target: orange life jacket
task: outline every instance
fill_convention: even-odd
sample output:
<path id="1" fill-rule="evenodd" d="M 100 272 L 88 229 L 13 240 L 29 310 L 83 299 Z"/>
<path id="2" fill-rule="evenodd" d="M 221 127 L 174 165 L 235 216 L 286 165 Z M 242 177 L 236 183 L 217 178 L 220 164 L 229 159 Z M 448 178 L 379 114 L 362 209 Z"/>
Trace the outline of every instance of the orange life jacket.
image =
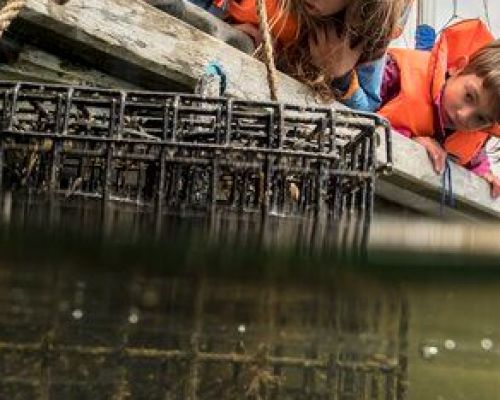
<path id="1" fill-rule="evenodd" d="M 444 30 L 431 53 L 416 50 L 400 49 L 389 49 L 389 53 L 394 59 L 400 71 L 400 94 L 382 107 L 379 113 L 390 121 L 394 128 L 408 130 L 415 136 L 434 136 L 434 120 L 433 103 L 440 93 L 446 81 L 446 73 L 450 68 L 454 67 L 459 59 L 464 56 L 469 57 L 477 50 L 483 47 L 494 39 L 486 27 L 480 20 L 475 19 L 460 22 Z M 498 123 L 488 131 L 462 132 L 454 132 L 445 140 L 444 147 L 447 152 L 457 157 L 459 164 L 464 165 L 470 162 L 482 147 L 491 135 L 500 136 L 500 131 Z"/>
<path id="2" fill-rule="evenodd" d="M 291 42 L 296 39 L 298 30 L 298 23 L 296 18 L 289 14 L 283 14 L 280 9 L 278 0 L 265 0 L 265 3 L 271 32 L 274 38 L 278 39 L 281 43 L 286 44 Z M 257 10 L 256 0 L 241 0 L 237 2 L 236 0 L 225 0 L 228 1 L 226 8 L 227 15 L 236 22 L 242 24 L 246 23 L 259 26 L 259 20 Z M 221 1 L 215 0 L 213 4 L 217 5 Z"/>

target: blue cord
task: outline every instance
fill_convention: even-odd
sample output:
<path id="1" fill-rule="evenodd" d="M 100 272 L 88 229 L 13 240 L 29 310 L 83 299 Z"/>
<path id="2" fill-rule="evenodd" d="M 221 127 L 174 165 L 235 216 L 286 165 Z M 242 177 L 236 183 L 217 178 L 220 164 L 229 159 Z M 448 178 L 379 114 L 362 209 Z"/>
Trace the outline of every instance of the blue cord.
<path id="1" fill-rule="evenodd" d="M 226 73 L 224 69 L 220 63 L 216 61 L 210 61 L 205 68 L 205 74 L 211 76 L 209 75 L 219 76 L 220 78 L 220 95 L 223 96 L 227 88 L 227 77 Z"/>
<path id="2" fill-rule="evenodd" d="M 455 206 L 455 199 L 453 193 L 452 176 L 451 165 L 451 161 L 449 157 L 447 157 L 445 163 L 445 169 L 443 173 L 442 179 L 441 194 L 440 211 L 440 215 L 443 216 L 444 214 L 444 207 L 447 206 L 454 208 Z"/>

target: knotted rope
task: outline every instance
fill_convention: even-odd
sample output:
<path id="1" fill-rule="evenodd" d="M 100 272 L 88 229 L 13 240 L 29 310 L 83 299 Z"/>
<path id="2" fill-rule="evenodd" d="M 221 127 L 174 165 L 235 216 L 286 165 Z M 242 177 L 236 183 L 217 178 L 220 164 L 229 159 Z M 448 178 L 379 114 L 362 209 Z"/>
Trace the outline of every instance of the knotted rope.
<path id="1" fill-rule="evenodd" d="M 2 36 L 6 29 L 10 26 L 11 22 L 15 19 L 26 4 L 26 0 L 7 0 L 6 3 L 0 11 L 0 39 Z"/>
<path id="2" fill-rule="evenodd" d="M 277 73 L 274 61 L 273 47 L 270 32 L 267 14 L 267 10 L 265 6 L 265 0 L 257 0 L 257 9 L 260 29 L 263 40 L 263 56 L 267 71 L 267 78 L 270 91 L 270 96 L 273 101 L 277 101 Z"/>

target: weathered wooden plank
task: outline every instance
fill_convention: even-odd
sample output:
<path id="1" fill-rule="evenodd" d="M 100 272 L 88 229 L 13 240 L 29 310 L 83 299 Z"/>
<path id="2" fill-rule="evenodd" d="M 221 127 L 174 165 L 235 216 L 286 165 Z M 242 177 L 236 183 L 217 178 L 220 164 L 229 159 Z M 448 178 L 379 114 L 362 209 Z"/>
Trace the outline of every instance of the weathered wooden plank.
<path id="1" fill-rule="evenodd" d="M 422 215 L 440 218 L 475 221 L 483 219 L 487 215 L 474 209 L 465 211 L 459 209 L 447 207 L 442 208 L 439 201 L 440 193 L 433 193 L 431 190 L 424 194 L 418 193 L 409 189 L 403 184 L 399 185 L 393 181 L 386 179 L 377 180 L 376 193 L 379 199 L 384 199 L 401 207 L 398 211 L 398 217 L 403 221 L 413 218 L 417 215 Z M 378 207 L 377 215 L 382 216 L 388 214 L 392 214 L 397 211 L 392 207 L 386 207 L 382 202 L 382 207 Z M 394 199 L 398 199 L 396 204 Z"/>
<path id="2" fill-rule="evenodd" d="M 70 62 L 31 46 L 25 46 L 20 52 L 15 61 L 4 64 L 0 64 L 0 78 L 5 80 L 40 81 L 54 83 L 59 83 L 73 85 L 109 87 L 117 87 L 129 89 L 137 89 L 138 87 L 129 82 L 114 77 L 97 70 L 82 65 L 77 63 Z"/>
<path id="3" fill-rule="evenodd" d="M 62 7 L 49 0 L 28 0 L 26 8 L 21 14 L 22 24 L 16 23 L 12 28 L 17 33 L 34 40 L 41 45 L 46 45 L 66 51 L 83 58 L 88 62 L 98 63 L 105 70 L 112 70 L 117 77 L 128 80 L 131 72 L 145 81 L 133 82 L 139 85 L 148 87 L 148 81 L 150 76 L 176 82 L 187 87 L 194 87 L 196 80 L 203 72 L 205 67 L 210 61 L 217 60 L 223 64 L 228 76 L 228 94 L 236 97 L 260 100 L 269 99 L 264 66 L 251 57 L 155 8 L 143 1 L 123 0 L 72 0 Z M 281 100 L 291 102 L 302 102 L 312 100 L 303 86 L 282 74 L 280 78 L 282 85 Z M 142 75 L 135 72 L 142 71 Z"/>
<path id="4" fill-rule="evenodd" d="M 418 196 L 405 199 L 401 193 L 391 189 L 389 185 L 382 185 L 378 190 L 379 194 L 394 201 L 400 200 L 405 205 L 426 213 L 426 206 L 430 214 L 438 214 L 443 175 L 437 175 L 434 171 L 424 148 L 417 143 L 394 132 L 392 136 L 393 146 L 394 172 L 393 176 L 384 177 L 383 180 L 402 187 Z M 464 168 L 452 163 L 451 168 L 453 194 L 456 201 L 456 207 L 459 212 L 479 216 L 500 216 L 500 200 L 491 199 L 489 186 L 485 181 Z M 423 199 L 432 199 L 435 203 L 435 212 L 431 212 L 430 205 Z M 458 215 L 456 212 L 450 211 L 449 216 Z M 419 196 L 423 200 L 418 202 Z"/>
<path id="5" fill-rule="evenodd" d="M 49 0 L 28 0 L 26 9 L 21 13 L 21 21 L 12 25 L 12 30 L 41 46 L 49 46 L 56 51 L 62 51 L 66 56 L 82 59 L 99 69 L 107 71 L 120 78 L 144 87 L 171 88 L 174 81 L 184 88 L 192 88 L 208 62 L 218 60 L 226 69 L 228 77 L 228 94 L 240 98 L 260 100 L 269 99 L 264 66 L 253 58 L 139 0 L 72 0 L 62 7 Z M 394 146 L 394 175 L 381 178 L 392 185 L 381 186 L 378 193 L 395 201 L 411 207 L 414 200 L 404 200 L 398 191 L 389 189 L 397 185 L 422 198 L 434 200 L 437 208 L 442 179 L 434 173 L 424 150 L 420 145 L 396 134 L 393 138 Z M 488 186 L 484 181 L 459 167 L 452 166 L 453 188 L 459 210 L 467 214 L 491 215 L 500 216 L 500 201 L 491 200 Z M 303 104 L 314 102 L 314 98 L 303 85 L 284 75 L 280 75 L 279 90 L 281 101 Z M 384 149 L 380 148 L 379 155 L 383 158 Z"/>

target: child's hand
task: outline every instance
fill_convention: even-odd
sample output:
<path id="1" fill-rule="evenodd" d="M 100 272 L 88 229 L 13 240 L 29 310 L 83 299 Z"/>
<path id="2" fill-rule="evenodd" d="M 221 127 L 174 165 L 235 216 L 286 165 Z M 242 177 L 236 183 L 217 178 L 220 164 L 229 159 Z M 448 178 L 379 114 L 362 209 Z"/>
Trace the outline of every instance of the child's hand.
<path id="1" fill-rule="evenodd" d="M 258 47 L 263 41 L 263 39 L 259 28 L 254 25 L 246 23 L 247 24 L 239 24 L 233 25 L 234 28 L 248 35 L 254 42 L 255 47 Z"/>
<path id="2" fill-rule="evenodd" d="M 496 176 L 493 173 L 489 172 L 481 176 L 491 185 L 491 194 L 492 198 L 497 199 L 500 195 L 500 178 Z"/>
<path id="3" fill-rule="evenodd" d="M 447 154 L 440 144 L 434 139 L 430 137 L 416 137 L 413 139 L 426 148 L 434 169 L 436 173 L 441 174 L 444 170 L 446 162 Z"/>
<path id="4" fill-rule="evenodd" d="M 309 34 L 309 46 L 311 58 L 311 63 L 322 71 L 328 80 L 343 76 L 355 68 L 358 62 L 362 51 L 362 44 L 354 48 L 350 48 L 348 40 L 344 37 L 339 37 L 334 27 L 326 28 L 322 27 Z"/>
<path id="5" fill-rule="evenodd" d="M 495 199 L 499 197 L 500 195 L 500 178 L 493 176 L 494 179 L 493 180 L 491 183 L 491 196 Z"/>

